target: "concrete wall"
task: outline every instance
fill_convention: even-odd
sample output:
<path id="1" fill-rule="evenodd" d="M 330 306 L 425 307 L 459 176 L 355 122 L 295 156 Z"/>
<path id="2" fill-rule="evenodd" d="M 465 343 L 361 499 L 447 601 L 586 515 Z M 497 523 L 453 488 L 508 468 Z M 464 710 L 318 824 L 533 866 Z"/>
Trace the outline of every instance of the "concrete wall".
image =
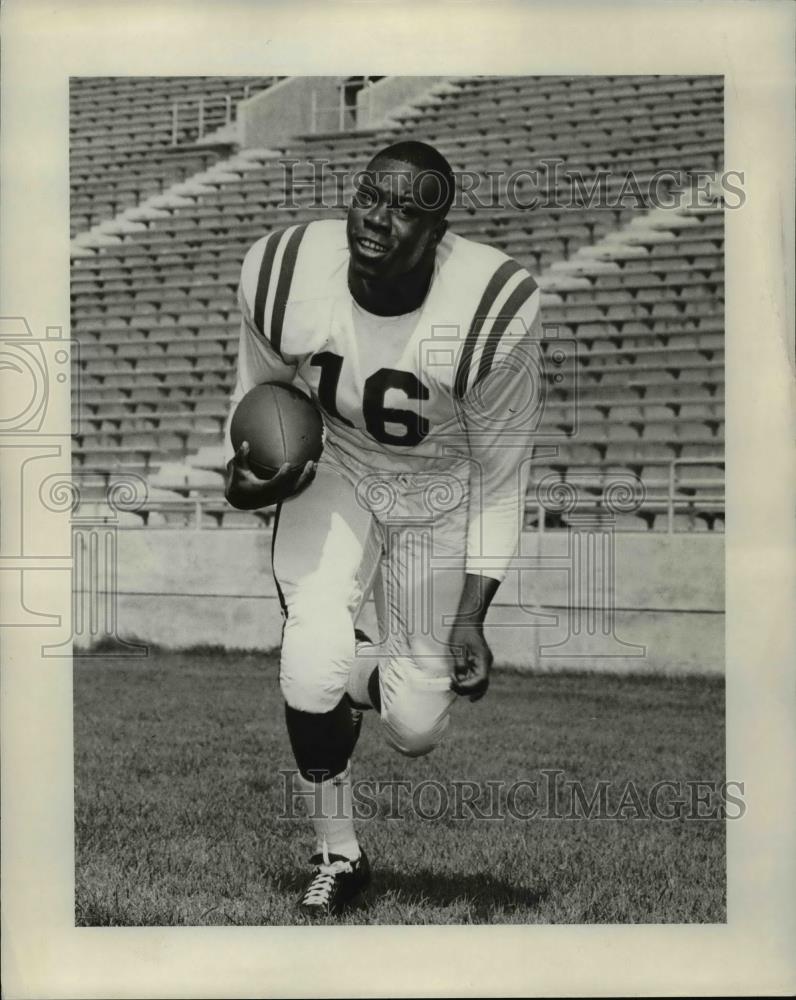
<path id="1" fill-rule="evenodd" d="M 724 536 L 617 533 L 610 549 L 614 560 L 592 561 L 575 572 L 571 537 L 567 532 L 526 533 L 518 566 L 503 583 L 488 620 L 489 638 L 499 663 L 544 670 L 571 669 L 621 672 L 634 671 L 722 673 L 724 661 Z M 152 530 L 118 531 L 117 592 L 117 634 L 176 648 L 200 643 L 266 649 L 278 646 L 281 629 L 279 606 L 270 569 L 270 533 L 256 530 Z M 587 595 L 591 580 L 606 578 L 605 594 L 596 598 Z M 364 626 L 375 630 L 371 607 L 365 610 Z M 90 644 L 91 636 L 78 637 L 77 645 Z"/>
<path id="2" fill-rule="evenodd" d="M 339 107 L 339 77 L 290 77 L 239 104 L 237 120 L 241 145 L 245 148 L 276 148 L 288 143 L 297 135 L 310 133 L 312 129 L 312 108 L 313 92 L 318 107 L 325 110 L 319 117 L 319 132 L 337 128 L 337 114 L 330 110 Z M 389 120 L 390 116 L 428 93 L 429 89 L 445 82 L 446 77 L 418 76 L 386 77 L 359 92 L 357 96 L 357 126 L 364 129 L 371 128 Z"/>
<path id="3" fill-rule="evenodd" d="M 357 96 L 357 119 L 359 128 L 367 128 L 382 124 L 400 109 L 412 104 L 419 98 L 427 94 L 430 88 L 445 81 L 446 77 L 418 76 L 393 76 L 384 78 L 359 92 Z"/>
<path id="4" fill-rule="evenodd" d="M 312 95 L 314 91 L 319 108 L 335 106 L 339 99 L 338 82 L 340 77 L 289 77 L 238 105 L 238 117 L 241 145 L 245 148 L 270 148 L 285 145 L 296 135 L 309 133 L 312 128 Z M 323 115 L 323 121 L 328 120 L 329 115 Z"/>

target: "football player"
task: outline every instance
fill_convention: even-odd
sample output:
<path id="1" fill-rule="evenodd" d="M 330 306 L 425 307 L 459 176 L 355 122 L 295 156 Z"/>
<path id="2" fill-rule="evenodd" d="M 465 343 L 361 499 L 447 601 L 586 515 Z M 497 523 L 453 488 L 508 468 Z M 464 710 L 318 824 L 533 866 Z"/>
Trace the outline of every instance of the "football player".
<path id="1" fill-rule="evenodd" d="M 446 217 L 454 195 L 454 176 L 448 161 L 429 144 L 405 140 L 379 151 L 357 178 L 346 221 L 326 220 L 294 225 L 256 241 L 244 258 L 238 295 L 242 315 L 237 382 L 231 409 L 251 387 L 266 381 L 296 382 L 309 391 L 325 417 L 325 447 L 318 465 L 308 463 L 297 485 L 285 466 L 270 480 L 259 479 L 249 467 L 247 441 L 234 453 L 227 430 L 226 499 L 241 510 L 278 503 L 272 550 L 273 569 L 284 617 L 279 679 L 300 791 L 308 797 L 316 842 L 308 883 L 299 905 L 307 913 L 338 913 L 354 900 L 370 879 L 369 863 L 357 839 L 353 821 L 350 761 L 365 708 L 376 709 L 389 744 L 410 757 L 428 753 L 442 740 L 456 696 L 477 700 L 487 690 L 492 655 L 483 633 L 484 617 L 519 542 L 531 449 L 529 409 L 538 393 L 539 288 L 525 269 L 498 249 L 459 237 L 448 230 Z M 354 626 L 369 595 L 375 595 L 381 634 L 372 642 Z"/>

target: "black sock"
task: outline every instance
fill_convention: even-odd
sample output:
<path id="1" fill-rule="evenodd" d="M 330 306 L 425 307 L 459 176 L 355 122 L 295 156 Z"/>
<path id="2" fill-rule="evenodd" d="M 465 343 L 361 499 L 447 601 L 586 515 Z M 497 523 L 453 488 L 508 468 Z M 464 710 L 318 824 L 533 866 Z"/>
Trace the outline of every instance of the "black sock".
<path id="1" fill-rule="evenodd" d="M 312 713 L 294 709 L 285 704 L 285 714 L 288 733 L 298 769 L 306 779 L 319 783 L 345 771 L 353 746 L 354 732 L 348 700 L 344 697 L 334 709 L 326 713 Z"/>

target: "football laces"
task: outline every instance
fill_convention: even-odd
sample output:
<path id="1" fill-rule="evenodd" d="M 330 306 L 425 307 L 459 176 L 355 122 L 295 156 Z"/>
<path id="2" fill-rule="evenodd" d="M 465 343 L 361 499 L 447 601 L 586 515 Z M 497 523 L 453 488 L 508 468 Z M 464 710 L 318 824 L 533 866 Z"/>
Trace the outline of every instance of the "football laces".
<path id="1" fill-rule="evenodd" d="M 304 902 L 311 905 L 321 905 L 328 902 L 336 876 L 343 873 L 351 873 L 353 869 L 349 861 L 337 860 L 333 863 L 318 865 L 316 874 L 309 886 L 304 896 Z"/>

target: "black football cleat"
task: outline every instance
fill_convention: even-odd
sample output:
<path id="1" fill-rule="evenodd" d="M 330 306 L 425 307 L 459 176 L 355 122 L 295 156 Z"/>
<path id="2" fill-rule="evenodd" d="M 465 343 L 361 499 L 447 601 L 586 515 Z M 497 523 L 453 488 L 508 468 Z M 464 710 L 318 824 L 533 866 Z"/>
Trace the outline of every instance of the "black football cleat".
<path id="1" fill-rule="evenodd" d="M 335 854 L 316 854 L 309 860 L 316 870 L 300 898 L 298 906 L 301 913 L 310 917 L 337 916 L 354 903 L 357 898 L 370 883 L 371 875 L 369 863 L 363 850 L 358 858 L 353 861 L 341 855 Z"/>

